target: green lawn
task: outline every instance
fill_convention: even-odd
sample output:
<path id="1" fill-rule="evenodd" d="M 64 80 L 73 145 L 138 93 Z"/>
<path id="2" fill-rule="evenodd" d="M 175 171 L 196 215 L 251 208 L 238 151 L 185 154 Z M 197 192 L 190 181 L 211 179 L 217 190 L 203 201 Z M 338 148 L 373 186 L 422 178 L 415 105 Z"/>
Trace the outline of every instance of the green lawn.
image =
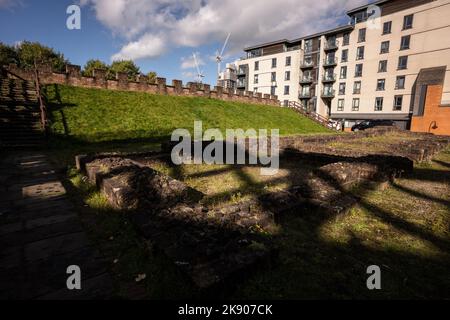
<path id="1" fill-rule="evenodd" d="M 187 97 L 167 96 L 133 92 L 126 92 L 81 88 L 58 85 L 50 85 L 45 88 L 49 102 L 50 116 L 52 121 L 51 128 L 54 134 L 72 142 L 87 143 L 95 143 L 115 141 L 144 140 L 148 139 L 158 141 L 169 138 L 174 129 L 185 128 L 192 131 L 195 120 L 202 120 L 204 129 L 211 128 L 228 129 L 279 129 L 281 135 L 313 134 L 332 132 L 286 108 L 278 108 L 262 105 L 255 105 L 196 97 Z"/>

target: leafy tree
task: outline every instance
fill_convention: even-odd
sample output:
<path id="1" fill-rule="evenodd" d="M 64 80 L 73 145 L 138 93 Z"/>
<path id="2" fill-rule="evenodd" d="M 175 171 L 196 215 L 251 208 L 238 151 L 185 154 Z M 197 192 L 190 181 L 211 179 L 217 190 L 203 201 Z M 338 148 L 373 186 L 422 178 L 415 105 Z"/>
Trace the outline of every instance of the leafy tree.
<path id="1" fill-rule="evenodd" d="M 0 42 L 0 65 L 7 65 L 11 63 L 18 63 L 18 57 L 14 47 L 10 46 L 7 45 Z"/>
<path id="2" fill-rule="evenodd" d="M 50 64 L 55 71 L 63 72 L 65 70 L 65 66 L 68 62 L 61 53 L 57 52 L 53 49 L 43 45 L 37 42 L 24 41 L 16 47 L 19 62 L 19 66 L 25 69 L 30 69 L 34 68 L 34 64 L 35 60 L 38 64 Z"/>
<path id="3" fill-rule="evenodd" d="M 156 83 L 157 73 L 153 71 L 149 72 L 147 75 L 149 84 L 150 83 Z"/>
<path id="4" fill-rule="evenodd" d="M 111 79 L 115 79 L 116 73 L 119 72 L 124 72 L 128 74 L 128 78 L 131 80 L 135 80 L 137 75 L 141 73 L 139 68 L 133 61 L 129 60 L 123 60 L 121 61 L 114 61 L 111 65 L 108 74 L 108 78 Z"/>
<path id="5" fill-rule="evenodd" d="M 103 62 L 99 60 L 92 59 L 88 61 L 87 61 L 83 69 L 82 74 L 84 76 L 93 76 L 93 73 L 95 69 L 103 69 L 109 71 L 109 66 Z"/>

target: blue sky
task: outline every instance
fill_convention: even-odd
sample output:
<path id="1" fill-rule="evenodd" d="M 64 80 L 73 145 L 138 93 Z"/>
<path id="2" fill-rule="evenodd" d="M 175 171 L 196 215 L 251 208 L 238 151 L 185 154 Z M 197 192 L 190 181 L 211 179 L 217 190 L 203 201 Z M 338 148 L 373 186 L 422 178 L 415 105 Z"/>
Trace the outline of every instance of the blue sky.
<path id="1" fill-rule="evenodd" d="M 231 32 L 230 42 L 225 54 L 225 62 L 230 62 L 243 55 L 242 48 L 248 45 L 285 38 L 293 38 L 334 27 L 346 22 L 345 10 L 366 3 L 366 0 L 263 0 L 245 2 L 240 0 L 0 0 L 0 41 L 9 44 L 13 44 L 23 40 L 38 41 L 63 53 L 72 63 L 82 65 L 89 59 L 96 58 L 109 63 L 114 59 L 125 58 L 133 59 L 140 67 L 143 72 L 154 71 L 169 80 L 180 79 L 186 82 L 194 80 L 196 72 L 193 65 L 192 52 L 198 53 L 201 66 L 206 76 L 204 82 L 215 85 L 217 67 L 213 58 L 216 50 L 221 47 L 228 33 Z M 66 25 L 66 8 L 73 3 L 81 6 L 81 30 L 67 30 Z"/>

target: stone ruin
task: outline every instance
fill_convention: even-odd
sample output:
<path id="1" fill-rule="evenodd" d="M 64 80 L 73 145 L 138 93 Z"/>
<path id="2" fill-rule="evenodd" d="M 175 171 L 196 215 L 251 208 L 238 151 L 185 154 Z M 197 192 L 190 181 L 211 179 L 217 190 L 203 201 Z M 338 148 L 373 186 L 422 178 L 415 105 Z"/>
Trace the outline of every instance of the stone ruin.
<path id="1" fill-rule="evenodd" d="M 306 210 L 318 210 L 330 216 L 345 212 L 358 201 L 346 191 L 354 186 L 362 184 L 380 185 L 413 170 L 413 161 L 424 161 L 450 144 L 450 139 L 425 135 L 419 137 L 418 141 L 425 141 L 429 143 L 413 143 L 410 147 L 393 150 L 393 154 L 376 155 L 359 152 L 351 154 L 327 149 L 319 142 L 322 138 L 325 143 L 336 140 L 361 138 L 367 136 L 384 134 L 392 129 L 379 129 L 351 135 L 314 137 L 283 137 L 281 157 L 294 161 L 310 161 L 316 164 L 316 169 L 309 173 L 304 180 L 285 190 L 261 195 L 254 199 L 220 207 L 209 207 L 199 203 L 204 195 L 186 185 L 143 164 L 139 159 L 164 158 L 170 161 L 166 143 L 160 152 L 125 154 L 102 154 L 76 156 L 77 168 L 87 176 L 106 196 L 111 205 L 118 209 L 129 212 L 130 218 L 145 239 L 152 241 L 161 251 L 186 273 L 199 288 L 207 288 L 259 262 L 270 258 L 277 250 L 272 239 L 276 234 L 278 222 L 292 214 L 300 214 Z M 315 149 L 307 144 L 315 145 Z M 318 149 L 325 152 L 319 154 Z"/>

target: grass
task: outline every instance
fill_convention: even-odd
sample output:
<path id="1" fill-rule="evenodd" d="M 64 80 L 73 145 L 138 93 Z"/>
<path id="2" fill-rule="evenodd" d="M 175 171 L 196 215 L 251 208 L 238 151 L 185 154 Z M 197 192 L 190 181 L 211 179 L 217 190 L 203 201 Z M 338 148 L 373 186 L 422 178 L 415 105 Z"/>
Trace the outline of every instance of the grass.
<path id="1" fill-rule="evenodd" d="M 218 128 L 224 133 L 226 129 L 279 129 L 281 135 L 315 134 L 320 133 L 331 133 L 331 131 L 289 109 L 224 101 L 198 97 L 184 97 L 156 95 L 146 93 L 128 92 L 81 88 L 59 85 L 52 85 L 45 88 L 50 108 L 52 123 L 52 131 L 57 135 L 84 143 L 93 143 L 130 140 L 148 140 L 167 139 L 176 128 L 185 128 L 193 132 L 194 121 L 199 120 L 203 121 L 203 129 Z"/>

